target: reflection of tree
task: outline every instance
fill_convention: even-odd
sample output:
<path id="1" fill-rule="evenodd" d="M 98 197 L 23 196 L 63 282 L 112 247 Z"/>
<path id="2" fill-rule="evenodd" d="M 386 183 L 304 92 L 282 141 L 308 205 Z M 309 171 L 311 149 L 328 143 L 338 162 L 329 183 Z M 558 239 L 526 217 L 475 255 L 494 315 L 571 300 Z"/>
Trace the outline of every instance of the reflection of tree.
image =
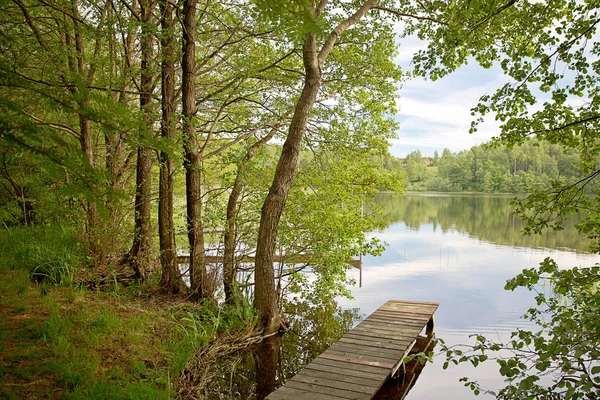
<path id="1" fill-rule="evenodd" d="M 285 305 L 285 319 L 288 324 L 289 329 L 283 339 L 283 370 L 286 378 L 291 377 L 303 367 L 336 342 L 360 320 L 358 309 L 342 310 L 333 299 L 322 299 L 322 303 L 317 305 L 302 299 L 289 300 Z"/>
<path id="2" fill-rule="evenodd" d="M 403 222 L 411 229 L 419 230 L 422 224 L 426 223 L 433 224 L 434 231 L 439 228 L 444 232 L 453 229 L 459 232 L 488 241 L 495 244 L 537 248 L 566 248 L 578 251 L 585 251 L 588 245 L 580 236 L 573 227 L 574 220 L 569 224 L 565 224 L 565 230 L 558 232 L 547 232 L 542 235 L 528 236 L 523 236 L 521 231 L 525 224 L 514 215 L 510 204 L 512 197 L 471 196 L 467 195 L 436 196 L 428 195 L 413 195 L 399 196 L 384 194 L 379 194 L 375 200 L 382 208 L 384 217 L 388 218 L 390 222 Z"/>
<path id="3" fill-rule="evenodd" d="M 262 398 L 266 395 L 265 388 L 274 384 L 279 385 L 284 383 L 286 378 L 291 377 L 331 345 L 337 341 L 361 319 L 357 309 L 349 310 L 342 310 L 333 298 L 311 299 L 313 301 L 297 298 L 284 300 L 283 315 L 289 329 L 281 340 L 271 341 L 257 346 L 251 351 L 244 351 L 221 360 L 210 368 L 215 370 L 214 378 L 206 384 L 205 397 L 211 399 L 229 398 L 234 399 L 249 399 Z"/>

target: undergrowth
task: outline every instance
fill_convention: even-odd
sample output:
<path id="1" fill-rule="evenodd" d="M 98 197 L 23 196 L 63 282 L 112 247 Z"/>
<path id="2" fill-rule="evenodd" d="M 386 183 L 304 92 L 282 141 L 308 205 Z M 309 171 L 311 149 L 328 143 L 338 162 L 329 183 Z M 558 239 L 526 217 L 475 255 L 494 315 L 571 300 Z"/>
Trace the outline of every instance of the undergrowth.
<path id="1" fill-rule="evenodd" d="M 157 295 L 141 284 L 126 288 L 116 284 L 107 291 L 90 291 L 72 284 L 78 269 L 84 268 L 85 260 L 75 238 L 62 228 L 42 228 L 32 230 L 18 229 L 0 230 L 0 348 L 0 399 L 38 398 L 93 399 L 162 399 L 177 398 L 177 380 L 189 363 L 209 345 L 222 337 L 247 336 L 257 320 L 251 304 L 246 301 L 236 307 L 218 306 L 211 302 L 193 304 L 182 298 Z"/>
<path id="2" fill-rule="evenodd" d="M 34 279 L 45 281 L 55 284 L 69 284 L 73 282 L 77 271 L 84 267 L 85 259 L 80 244 L 72 232 L 65 228 L 58 226 L 44 226 L 46 227 L 26 228 L 19 227 L 0 230 L 0 273 L 18 269 L 23 269 L 29 272 Z"/>

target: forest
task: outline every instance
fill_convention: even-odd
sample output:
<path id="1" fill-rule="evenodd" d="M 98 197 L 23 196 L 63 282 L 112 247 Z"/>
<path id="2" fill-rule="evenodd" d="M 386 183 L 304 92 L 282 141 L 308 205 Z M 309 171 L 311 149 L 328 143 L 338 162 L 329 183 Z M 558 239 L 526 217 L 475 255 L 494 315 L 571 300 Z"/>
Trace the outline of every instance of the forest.
<path id="1" fill-rule="evenodd" d="M 580 168 L 580 156 L 576 149 L 563 150 L 559 145 L 544 141 L 531 140 L 511 148 L 489 142 L 458 153 L 452 153 L 447 148 L 443 150 L 441 158 L 436 150 L 433 157 L 424 157 L 419 150 L 409 153 L 404 159 L 382 158 L 383 167 L 391 171 L 403 171 L 406 175 L 405 190 L 420 192 L 465 192 L 526 194 L 533 188 L 542 188 L 550 181 L 574 182 L 587 176 Z M 597 186 L 592 181 L 586 190 L 593 191 Z"/>
<path id="2" fill-rule="evenodd" d="M 347 261 L 356 255 L 379 255 L 384 244 L 365 234 L 385 225 L 374 197 L 380 190 L 402 193 L 408 175 L 407 189 L 529 193 L 515 205 L 526 222 L 525 233 L 537 233 L 545 227 L 560 229 L 564 216 L 584 209 L 580 232 L 598 244 L 597 198 L 587 192 L 597 173 L 599 103 L 597 25 L 600 19 L 595 1 L 443 1 L 231 0 L 5 0 L 0 5 L 0 305 L 0 394 L 5 398 L 42 397 L 49 391 L 66 398 L 198 398 L 224 395 L 264 398 L 284 373 L 272 365 L 280 337 L 304 317 L 309 327 L 324 324 L 331 336 L 315 338 L 315 352 L 342 335 L 358 316 L 335 307 L 334 298 L 348 294 Z M 512 81 L 474 105 L 472 131 L 490 114 L 502 123 L 495 142 L 509 147 L 476 148 L 456 154 L 443 153 L 430 180 L 417 152 L 408 157 L 404 169 L 387 166 L 389 141 L 398 131 L 396 101 L 402 81 L 419 75 L 435 81 L 469 62 L 501 68 Z M 505 399 L 516 385 L 531 398 L 555 389 L 579 397 L 599 387 L 598 350 L 593 346 L 598 330 L 585 316 L 598 307 L 598 269 L 579 270 L 570 275 L 549 263 L 516 279 L 512 287 L 534 285 L 542 278 L 555 279 L 562 293 L 581 307 L 573 311 L 556 300 L 551 309 L 566 313 L 553 323 L 549 342 L 536 337 L 542 365 L 570 375 L 584 368 L 583 377 L 556 380 L 556 387 L 539 387 L 521 362 L 499 372 L 509 375 Z M 224 378 L 238 353 L 255 345 L 268 350 L 258 366 L 272 373 L 256 373 L 251 389 L 233 389 Z M 402 71 L 395 61 L 406 37 L 419 37 L 428 47 L 414 55 L 412 72 Z M 563 327 L 580 317 L 586 346 L 572 347 Z M 495 347 L 482 338 L 476 358 L 454 360 L 478 362 Z M 310 355 L 298 354 L 286 375 L 298 370 Z"/>

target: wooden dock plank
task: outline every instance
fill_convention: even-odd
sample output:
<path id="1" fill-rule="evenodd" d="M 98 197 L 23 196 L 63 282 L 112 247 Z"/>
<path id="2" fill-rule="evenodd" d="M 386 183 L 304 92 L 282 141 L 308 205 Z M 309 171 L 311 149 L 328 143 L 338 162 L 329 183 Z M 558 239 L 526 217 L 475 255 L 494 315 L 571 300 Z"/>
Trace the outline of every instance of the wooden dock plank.
<path id="1" fill-rule="evenodd" d="M 389 329 L 382 328 L 379 326 L 365 325 L 355 327 L 353 331 L 354 331 L 358 334 L 362 333 L 376 337 L 386 338 L 400 340 L 404 341 L 412 336 L 413 337 L 420 333 L 422 329 L 415 328 L 402 332 L 394 333 L 394 331 Z"/>
<path id="2" fill-rule="evenodd" d="M 421 325 L 425 322 L 430 318 L 417 318 L 410 316 L 406 315 L 402 315 L 402 319 L 399 319 L 397 315 L 377 311 L 366 318 L 362 322 L 376 320 L 382 323 L 386 322 L 394 322 L 399 325 L 414 326 Z"/>
<path id="3" fill-rule="evenodd" d="M 369 384 L 363 384 L 345 381 L 341 381 L 329 379 L 319 376 L 314 376 L 314 374 L 307 373 L 303 370 L 293 377 L 295 382 L 301 382 L 312 385 L 316 385 L 328 388 L 366 394 L 371 394 L 379 388 L 373 386 L 373 381 Z"/>
<path id="4" fill-rule="evenodd" d="M 368 330 L 364 329 L 356 329 L 343 336 L 345 337 L 352 338 L 358 340 L 375 340 L 392 342 L 402 344 L 406 346 L 410 343 L 411 339 L 412 338 L 408 335 L 416 330 L 408 331 L 406 334 L 390 335 L 372 332 Z"/>
<path id="5" fill-rule="evenodd" d="M 311 399 L 320 400 L 324 398 L 341 399 L 371 399 L 383 384 L 402 364 L 404 358 L 411 350 L 415 344 L 419 335 L 428 325 L 439 305 L 432 302 L 415 302 L 403 300 L 390 300 L 366 318 L 297 374 L 282 387 L 266 398 L 272 400 L 297 399 Z M 431 341 L 433 321 L 426 331 Z"/>
<path id="6" fill-rule="evenodd" d="M 401 352 L 405 349 L 403 348 L 389 348 L 373 346 L 369 346 L 366 340 L 360 343 L 351 343 L 344 341 L 339 341 L 334 345 L 330 347 L 332 349 L 349 351 L 356 351 L 358 352 L 363 351 L 374 354 L 380 354 L 384 356 Z"/>
<path id="7" fill-rule="evenodd" d="M 336 360 L 332 360 L 321 357 L 319 357 L 308 365 L 320 365 L 329 366 L 340 369 L 345 371 L 350 370 L 365 374 L 374 375 L 379 377 L 383 377 L 386 375 L 387 371 L 378 367 L 368 366 L 369 365 L 351 364 L 347 363 Z"/>
<path id="8" fill-rule="evenodd" d="M 372 357 L 368 358 L 370 357 L 348 354 L 342 352 L 330 351 L 325 351 L 320 357 L 332 360 L 342 361 L 347 363 L 354 364 L 364 365 L 376 367 L 388 370 L 394 367 L 394 363 L 388 360 L 382 360 Z"/>
<path id="9" fill-rule="evenodd" d="M 306 391 L 310 391 L 314 393 L 335 396 L 346 399 L 356 400 L 371 399 L 370 395 L 366 393 L 361 393 L 353 391 L 333 388 L 299 381 L 293 380 L 288 381 L 285 386 Z M 267 398 L 271 400 L 270 397 Z"/>
<path id="10" fill-rule="evenodd" d="M 380 349 L 395 350 L 402 350 L 408 345 L 410 341 L 402 342 L 398 341 L 386 340 L 381 340 L 376 338 L 372 338 L 368 336 L 364 336 L 359 339 L 355 336 L 346 336 L 339 340 L 339 343 L 357 344 L 361 345 Z"/>
<path id="11" fill-rule="evenodd" d="M 352 368 L 354 365 L 336 361 L 323 359 L 318 359 L 318 361 L 311 363 L 304 368 L 307 370 L 311 370 L 318 372 L 334 373 L 349 378 L 347 379 L 360 378 L 375 380 L 380 380 L 385 373 L 386 372 L 379 369 L 375 372 L 367 371 L 363 368 L 357 370 Z M 361 368 L 365 366 L 357 366 Z"/>
<path id="12" fill-rule="evenodd" d="M 341 374 L 337 371 L 326 371 L 310 368 L 305 368 L 298 373 L 298 375 L 302 374 L 302 376 L 309 376 L 317 378 L 325 379 L 338 382 L 347 382 L 367 386 L 371 386 L 373 383 L 373 377 L 357 376 L 348 376 L 344 374 Z"/>
<path id="13" fill-rule="evenodd" d="M 330 349 L 340 352 L 344 352 L 354 354 L 361 355 L 378 357 L 382 359 L 386 359 L 397 360 L 399 356 L 403 353 L 403 350 L 394 350 L 377 348 L 352 344 L 343 344 L 338 342 L 335 346 L 330 347 Z"/>
<path id="14" fill-rule="evenodd" d="M 377 329 L 383 332 L 388 332 L 391 334 L 399 335 L 403 334 L 412 335 L 414 331 L 420 332 L 427 323 L 428 322 L 423 322 L 417 325 L 415 324 L 397 325 L 387 324 L 383 322 L 370 319 L 371 320 L 365 320 L 359 324 L 353 329 Z"/>
<path id="15" fill-rule="evenodd" d="M 393 319 L 398 318 L 401 314 L 401 320 L 407 322 L 416 321 L 420 322 L 424 320 L 429 320 L 430 315 L 418 313 L 405 313 L 400 311 L 394 310 L 380 309 L 375 312 L 371 315 L 374 316 L 387 317 Z"/>
<path id="16" fill-rule="evenodd" d="M 347 397 L 341 397 L 335 396 L 330 393 L 326 394 L 315 393 L 309 389 L 305 390 L 290 387 L 286 385 L 280 388 L 275 392 L 269 395 L 269 400 L 334 400 L 338 400 L 347 399 Z"/>

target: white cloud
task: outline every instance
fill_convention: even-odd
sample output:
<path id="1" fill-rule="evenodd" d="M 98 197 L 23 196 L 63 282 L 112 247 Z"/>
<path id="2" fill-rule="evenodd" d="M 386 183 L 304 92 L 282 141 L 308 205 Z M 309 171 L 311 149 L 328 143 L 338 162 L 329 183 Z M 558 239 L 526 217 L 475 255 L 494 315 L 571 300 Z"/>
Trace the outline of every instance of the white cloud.
<path id="1" fill-rule="evenodd" d="M 473 119 L 470 109 L 475 106 L 482 95 L 491 93 L 507 81 L 499 69 L 486 70 L 474 64 L 466 66 L 452 74 L 434 82 L 420 78 L 407 82 L 400 91 L 398 102 L 399 113 L 396 117 L 400 122 L 400 129 L 397 139 L 392 141 L 391 153 L 401 157 L 416 149 L 420 149 L 425 154 L 431 155 L 435 149 L 440 153 L 446 147 L 455 152 L 486 142 L 499 133 L 499 125 L 491 115 L 479 127 L 475 134 L 469 135 L 470 124 Z"/>

